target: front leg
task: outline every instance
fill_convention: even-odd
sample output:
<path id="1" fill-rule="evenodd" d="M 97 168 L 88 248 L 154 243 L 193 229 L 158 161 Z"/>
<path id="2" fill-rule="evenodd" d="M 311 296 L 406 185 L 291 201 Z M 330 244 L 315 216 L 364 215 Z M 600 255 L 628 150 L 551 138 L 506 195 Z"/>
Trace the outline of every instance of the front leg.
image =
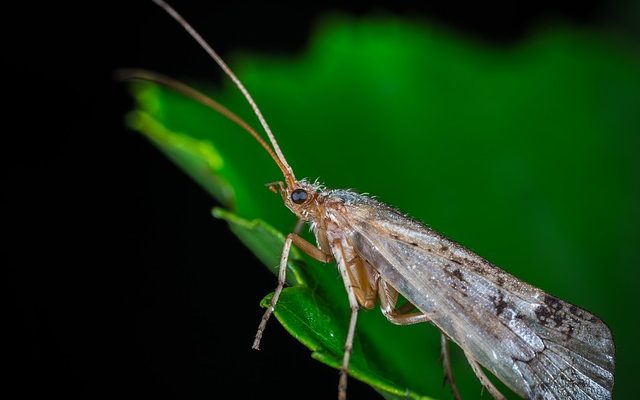
<path id="1" fill-rule="evenodd" d="M 321 262 L 328 263 L 333 259 L 331 254 L 327 254 L 295 233 L 290 233 L 287 237 L 284 244 L 279 267 L 278 284 L 270 301 L 269 305 L 265 311 L 257 331 L 252 348 L 258 350 L 263 333 L 266 327 L 267 322 L 274 310 L 279 297 L 286 281 L 286 271 L 291 245 L 295 244 L 299 249 L 313 258 Z"/>

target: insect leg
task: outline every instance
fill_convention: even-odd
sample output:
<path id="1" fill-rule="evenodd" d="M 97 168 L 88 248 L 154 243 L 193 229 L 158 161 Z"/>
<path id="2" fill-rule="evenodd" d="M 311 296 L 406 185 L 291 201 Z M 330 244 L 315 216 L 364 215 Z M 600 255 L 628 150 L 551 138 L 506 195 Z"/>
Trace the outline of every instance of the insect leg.
<path id="1" fill-rule="evenodd" d="M 450 356 L 447 336 L 443 333 L 441 333 L 441 357 L 443 365 L 445 377 L 445 382 L 448 382 L 450 386 L 455 399 L 460 400 L 461 397 L 457 388 L 451 367 Z"/>
<path id="2" fill-rule="evenodd" d="M 302 251 L 306 254 L 315 259 L 319 261 L 324 263 L 328 263 L 332 261 L 333 257 L 330 253 L 328 254 L 321 249 L 311 243 L 307 241 L 296 233 L 292 233 L 287 236 L 292 239 L 294 244 Z"/>
<path id="3" fill-rule="evenodd" d="M 350 320 L 347 336 L 345 343 L 343 359 L 338 388 L 338 400 L 346 400 L 347 376 L 349 361 L 353 344 L 358 311 L 359 307 L 347 268 L 344 249 L 341 242 L 334 242 L 333 247 L 334 256 L 335 258 L 346 289 L 351 311 Z"/>
<path id="4" fill-rule="evenodd" d="M 322 262 L 328 262 L 332 260 L 331 255 L 327 255 L 319 249 L 296 234 L 292 233 L 287 236 L 284 244 L 279 267 L 278 284 L 259 325 L 252 348 L 258 350 L 263 333 L 266 327 L 267 322 L 274 310 L 279 297 L 286 281 L 286 275 L 287 263 L 292 243 L 295 243 L 298 248 L 312 257 Z"/>
<path id="5" fill-rule="evenodd" d="M 278 279 L 278 284 L 270 301 L 269 305 L 265 311 L 262 318 L 257 331 L 252 348 L 259 351 L 259 345 L 268 320 L 275 308 L 277 301 L 286 281 L 286 275 L 287 263 L 289 254 L 293 240 L 292 236 L 288 235 L 285 241 L 280 261 Z"/>
<path id="6" fill-rule="evenodd" d="M 484 388 L 486 388 L 491 395 L 497 400 L 506 400 L 505 396 L 501 394 L 484 373 L 481 367 L 475 360 L 472 355 L 463 350 L 469 363 L 477 377 L 480 381 Z"/>
<path id="7" fill-rule="evenodd" d="M 397 291 L 389 285 L 381 278 L 378 282 L 378 293 L 381 305 L 381 310 L 384 316 L 391 322 L 397 325 L 409 325 L 428 321 L 430 319 L 424 314 L 419 312 L 411 313 L 403 313 L 398 311 L 401 310 L 395 307 L 398 296 Z"/>

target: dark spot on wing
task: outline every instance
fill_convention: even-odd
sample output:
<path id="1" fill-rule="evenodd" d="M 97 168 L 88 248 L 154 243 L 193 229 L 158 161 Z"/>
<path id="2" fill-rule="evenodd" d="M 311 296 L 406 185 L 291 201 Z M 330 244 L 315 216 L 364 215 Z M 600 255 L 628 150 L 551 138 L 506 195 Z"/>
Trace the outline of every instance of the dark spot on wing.
<path id="1" fill-rule="evenodd" d="M 418 244 L 414 242 L 410 242 L 410 245 L 414 246 L 418 246 Z"/>
<path id="2" fill-rule="evenodd" d="M 444 252 L 448 250 L 449 249 L 448 246 L 444 245 L 443 244 L 440 248 L 440 250 Z"/>
<path id="3" fill-rule="evenodd" d="M 450 264 L 444 267 L 444 271 L 449 278 L 452 278 L 450 283 L 452 288 L 460 292 L 464 297 L 468 297 L 467 290 L 468 289 L 466 283 L 468 283 L 464 278 L 464 276 L 460 270 L 456 268 L 456 269 L 452 270 Z"/>
<path id="4" fill-rule="evenodd" d="M 473 271 L 482 276 L 485 276 L 487 273 L 485 268 L 481 266 L 474 266 Z"/>
<path id="5" fill-rule="evenodd" d="M 562 310 L 562 305 L 559 300 L 553 297 L 547 295 L 544 300 L 545 304 L 552 310 L 552 318 L 556 326 L 557 327 L 561 326 L 565 320 L 565 314 Z"/>
<path id="6" fill-rule="evenodd" d="M 446 256 L 449 260 L 461 266 L 465 266 L 473 271 L 479 275 L 483 276 L 487 276 L 487 269 L 480 263 L 475 260 L 469 258 L 463 257 L 459 257 L 452 255 L 454 254 L 450 254 Z"/>
<path id="7" fill-rule="evenodd" d="M 574 328 L 572 324 L 568 324 L 568 327 L 565 333 L 566 335 L 566 339 L 569 340 L 573 335 Z"/>
<path id="8" fill-rule="evenodd" d="M 547 326 L 548 324 L 547 320 L 548 321 L 551 316 L 551 314 L 548 308 L 544 305 L 540 305 L 535 309 L 535 313 L 538 320 L 541 324 Z"/>
<path id="9" fill-rule="evenodd" d="M 498 296 L 489 296 L 492 301 L 496 309 L 496 314 L 497 316 L 501 315 L 504 310 L 508 305 L 504 300 L 504 295 L 501 291 Z"/>
<path id="10" fill-rule="evenodd" d="M 555 313 L 553 317 L 553 319 L 557 327 L 561 326 L 565 321 L 564 317 L 559 313 Z"/>
<path id="11" fill-rule="evenodd" d="M 569 309 L 570 313 L 577 317 L 581 317 L 581 316 L 578 311 L 578 309 L 575 305 L 571 305 Z"/>
<path id="12" fill-rule="evenodd" d="M 496 282 L 498 286 L 502 287 L 504 284 L 505 283 L 505 279 L 503 277 L 499 276 L 498 275 Z"/>
<path id="13" fill-rule="evenodd" d="M 483 265 L 472 259 L 466 258 L 454 257 L 450 257 L 451 260 L 463 265 L 469 266 L 474 272 L 482 276 L 486 276 L 487 272 L 486 268 Z"/>
<path id="14" fill-rule="evenodd" d="M 507 303 L 503 300 L 502 296 L 499 300 L 498 304 L 496 304 L 496 314 L 498 315 L 502 314 L 502 313 L 507 306 Z"/>
<path id="15" fill-rule="evenodd" d="M 450 260 L 457 263 L 458 264 L 462 265 L 465 260 L 463 258 L 452 256 L 454 255 L 449 255 L 451 256 L 446 257 Z"/>
<path id="16" fill-rule="evenodd" d="M 463 274 L 462 273 L 459 269 L 455 269 L 452 273 L 452 275 L 459 279 L 461 281 L 466 283 L 467 282 L 464 278 Z"/>
<path id="17" fill-rule="evenodd" d="M 570 320 L 560 301 L 552 296 L 545 295 L 543 303 L 536 308 L 535 313 L 538 320 L 543 326 L 550 326 L 553 321 L 556 329 L 565 325 L 569 325 Z M 571 311 L 574 312 L 578 312 L 578 309 Z"/>
<path id="18" fill-rule="evenodd" d="M 598 323 L 600 322 L 598 318 L 583 310 L 574 305 L 570 305 L 569 310 L 573 317 L 571 318 L 574 322 L 579 324 L 582 321 L 587 321 L 593 323 Z"/>
<path id="19" fill-rule="evenodd" d="M 562 306 L 559 300 L 551 296 L 547 295 L 546 294 L 544 301 L 545 304 L 552 309 L 556 311 L 561 310 Z"/>

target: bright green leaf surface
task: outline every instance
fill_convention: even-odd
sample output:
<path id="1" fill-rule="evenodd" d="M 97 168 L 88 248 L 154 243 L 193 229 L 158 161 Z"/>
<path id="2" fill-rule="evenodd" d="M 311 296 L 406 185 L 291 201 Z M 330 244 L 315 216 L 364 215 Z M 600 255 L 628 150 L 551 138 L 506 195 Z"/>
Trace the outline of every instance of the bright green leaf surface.
<path id="1" fill-rule="evenodd" d="M 504 49 L 489 47 L 421 26 L 392 20 L 359 21 L 335 19 L 323 23 L 305 55 L 283 58 L 245 56 L 228 59 L 261 107 L 298 177 L 320 177 L 329 187 L 349 187 L 368 192 L 422 220 L 524 280 L 595 313 L 611 326 L 617 346 L 616 395 L 623 399 L 634 393 L 633 369 L 638 355 L 635 330 L 629 328 L 628 310 L 639 309 L 640 302 L 633 296 L 639 276 L 636 260 L 640 196 L 639 186 L 640 62 L 624 46 L 601 34 L 555 30 L 540 34 L 515 48 Z M 272 270 L 277 266 L 284 235 L 295 225 L 295 218 L 281 203 L 281 199 L 263 187 L 282 176 L 262 149 L 237 126 L 193 101 L 149 84 L 134 84 L 139 109 L 130 115 L 130 125 L 144 134 L 230 211 L 216 210 L 216 215 L 228 221 L 234 233 Z M 449 399 L 448 389 L 442 387 L 442 371 L 438 361 L 439 333 L 430 325 L 394 327 L 375 310 L 360 314 L 351 373 L 390 398 L 429 396 Z M 311 349 L 314 357 L 330 365 L 339 365 L 348 317 L 347 299 L 335 268 L 323 266 L 294 251 L 290 265 L 289 282 L 292 286 L 284 291 L 275 315 L 291 334 Z M 453 352 L 453 365 L 463 396 L 474 398 L 481 389 L 460 353 Z M 256 127 L 248 106 L 230 83 L 222 90 L 207 91 Z"/>

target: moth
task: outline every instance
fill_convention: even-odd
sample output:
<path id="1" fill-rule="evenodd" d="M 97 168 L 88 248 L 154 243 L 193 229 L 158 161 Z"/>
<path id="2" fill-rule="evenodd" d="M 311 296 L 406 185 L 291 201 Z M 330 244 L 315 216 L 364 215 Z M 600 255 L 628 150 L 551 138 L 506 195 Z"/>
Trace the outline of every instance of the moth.
<path id="1" fill-rule="evenodd" d="M 588 311 L 563 301 L 518 279 L 474 253 L 392 207 L 370 197 L 350 190 L 327 189 L 319 184 L 295 177 L 266 121 L 248 91 L 228 66 L 192 27 L 170 6 L 162 0 L 152 0 L 179 22 L 233 81 L 251 106 L 267 135 L 271 146 L 253 129 L 228 109 L 197 91 L 170 78 L 144 71 L 128 71 L 125 78 L 149 80 L 165 85 L 194 99 L 222 114 L 250 133 L 271 157 L 284 176 L 284 181 L 269 184 L 270 190 L 280 194 L 285 206 L 303 222 L 310 224 L 317 243 L 312 244 L 293 231 L 286 237 L 279 266 L 278 284 L 257 330 L 253 348 L 258 349 L 268 320 L 275 308 L 285 283 L 288 257 L 293 245 L 316 260 L 336 264 L 342 278 L 350 306 L 350 316 L 338 388 L 338 399 L 346 399 L 348 369 L 359 310 L 378 307 L 391 323 L 402 325 L 430 322 L 440 330 L 444 374 L 456 399 L 460 398 L 450 366 L 448 342 L 452 341 L 460 347 L 480 382 L 495 399 L 505 399 L 484 373 L 483 366 L 518 395 L 532 399 L 611 399 L 614 384 L 615 352 L 612 335 L 606 324 Z M 398 306 L 400 296 L 408 302 Z"/>

